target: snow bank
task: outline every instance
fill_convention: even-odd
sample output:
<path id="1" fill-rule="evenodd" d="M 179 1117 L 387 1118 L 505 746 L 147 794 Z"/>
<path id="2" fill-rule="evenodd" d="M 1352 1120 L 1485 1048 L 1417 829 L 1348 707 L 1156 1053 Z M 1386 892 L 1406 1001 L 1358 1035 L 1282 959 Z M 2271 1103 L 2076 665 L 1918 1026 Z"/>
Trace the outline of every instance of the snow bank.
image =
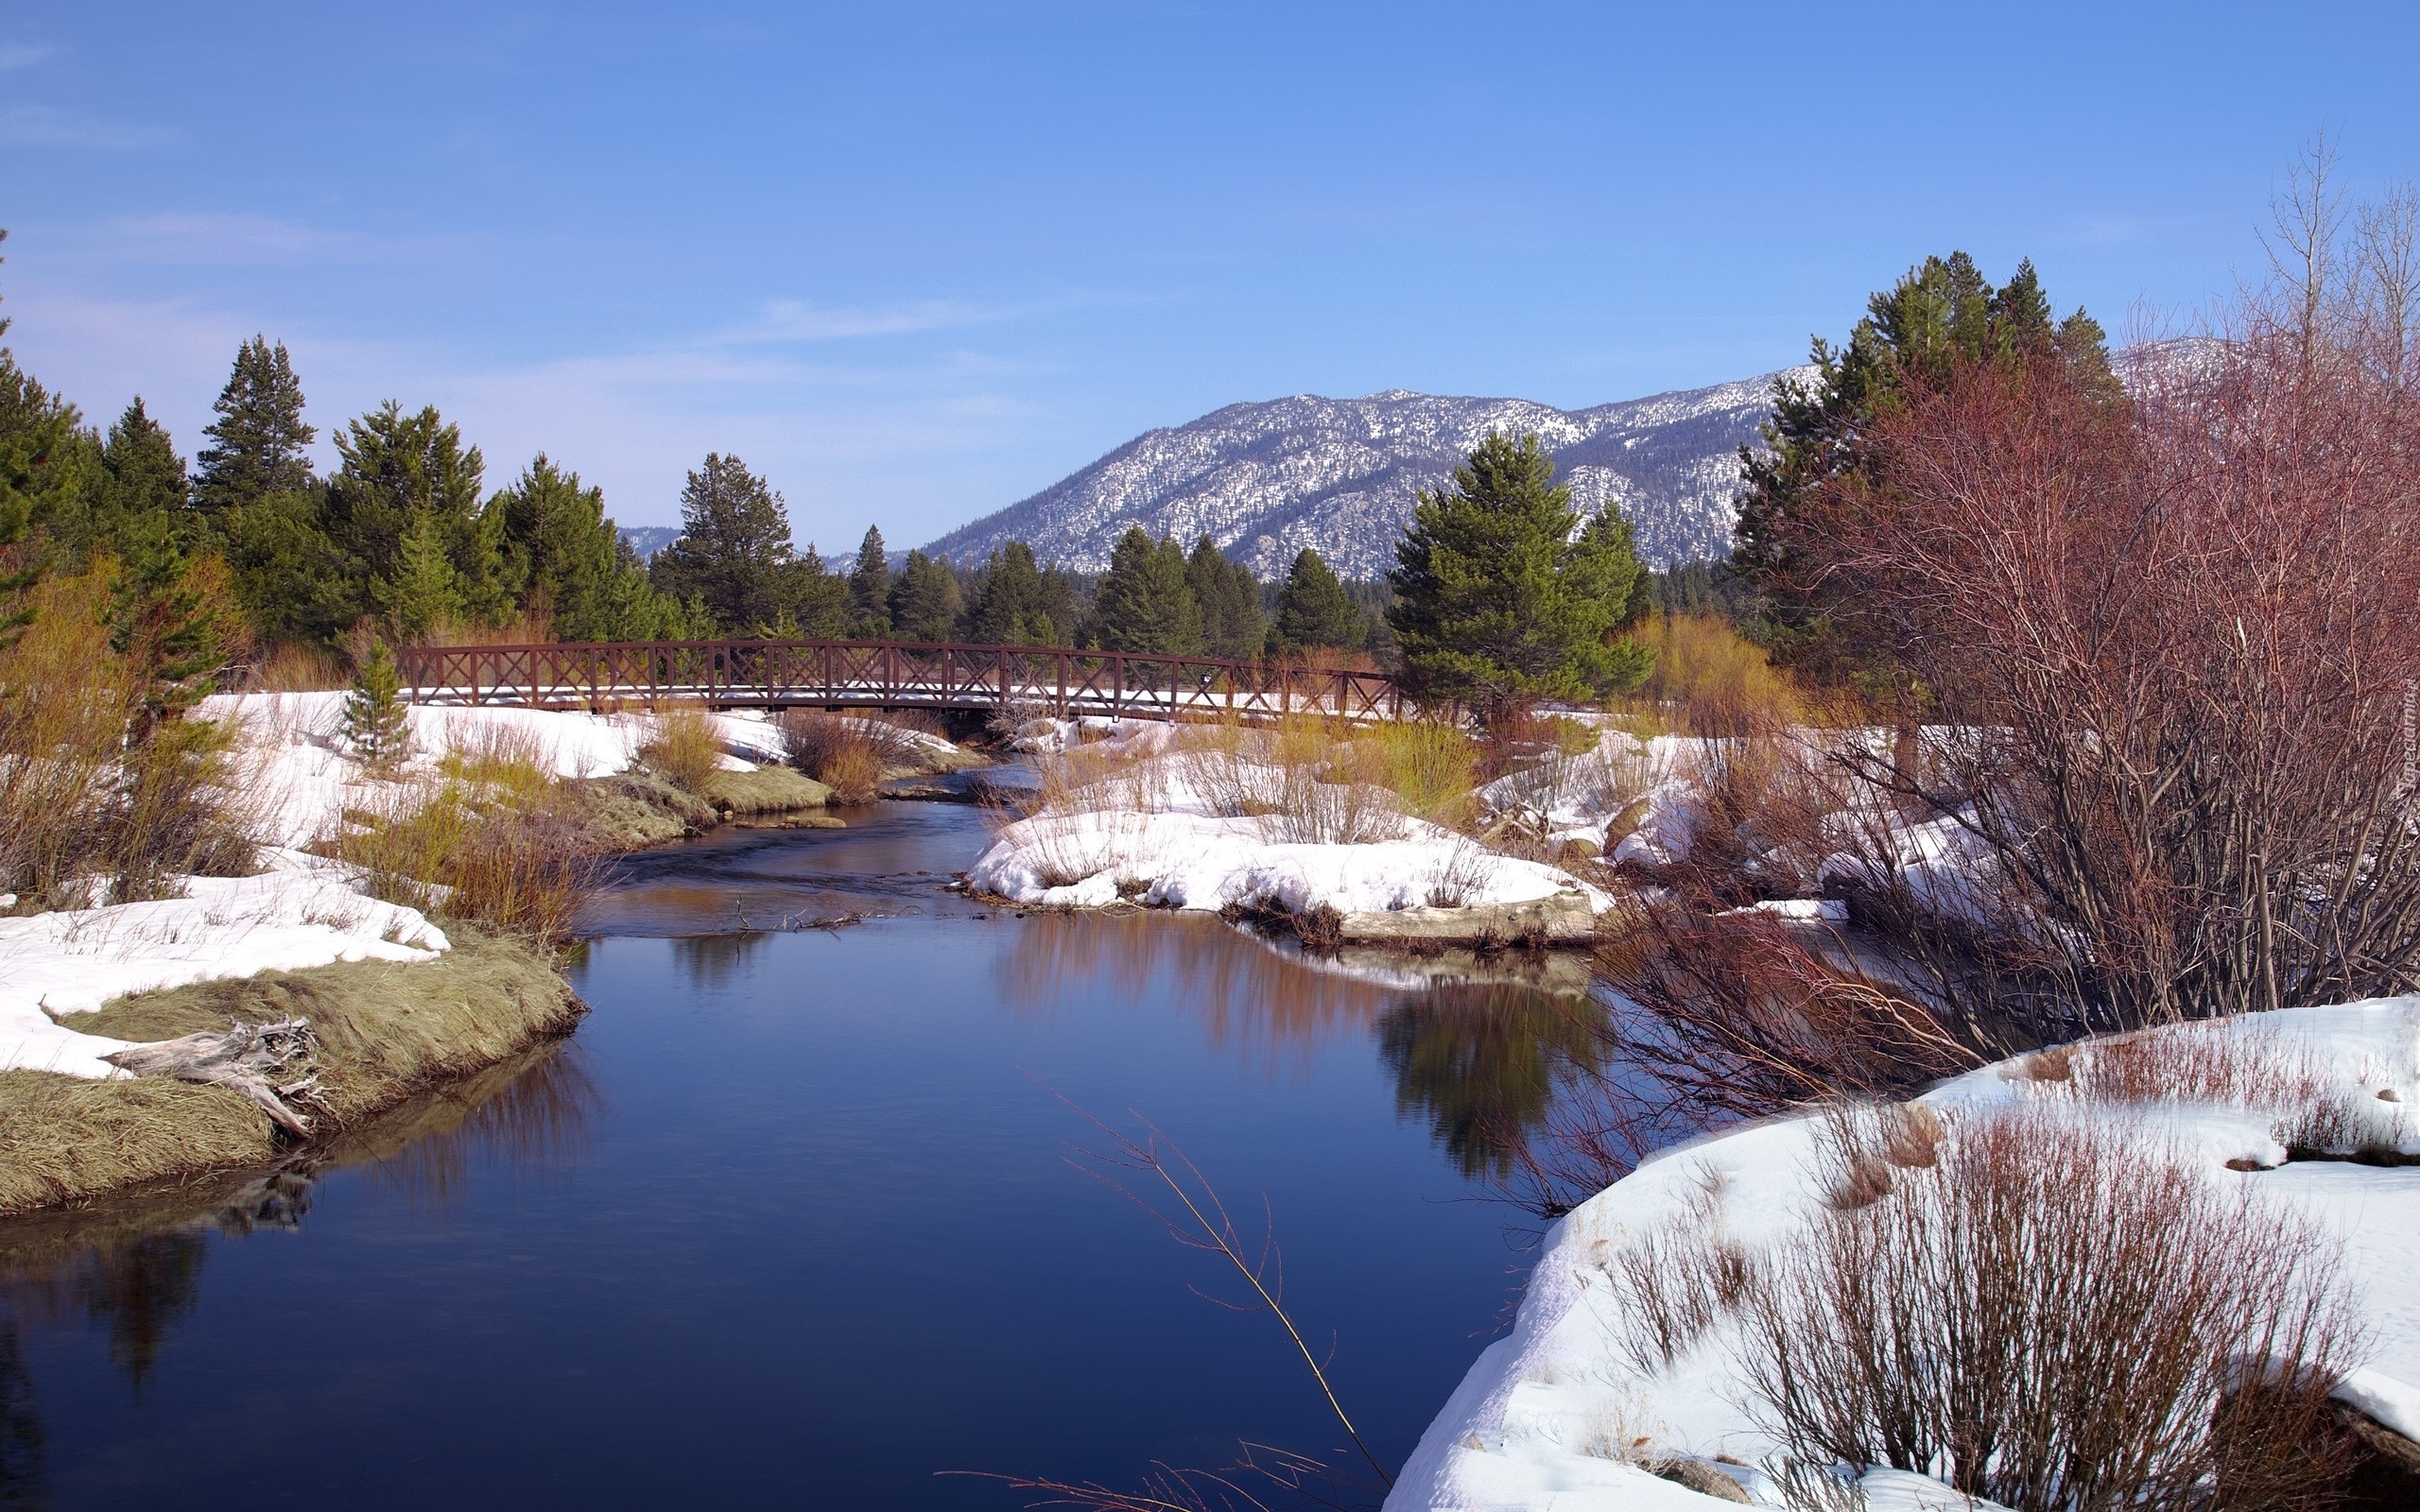
<path id="1" fill-rule="evenodd" d="M 1100 906 L 1128 897 L 1157 907 L 1215 911 L 1233 905 L 1305 912 L 1323 904 L 1347 914 L 1394 911 L 1430 904 L 1525 903 L 1577 891 L 1599 912 L 1611 905 L 1609 897 L 1551 866 L 1495 854 L 1454 831 L 1393 814 L 1393 796 L 1374 789 L 1327 789 L 1340 806 L 1357 809 L 1360 842 L 1329 844 L 1288 837 L 1301 829 L 1277 813 L 1229 813 L 1238 799 L 1253 809 L 1280 809 L 1288 780 L 1282 768 L 1243 758 L 1184 751 L 1180 728 L 1161 721 L 1038 721 L 1028 739 L 1058 741 L 1087 730 L 1106 737 L 1081 747 L 1105 774 L 1028 817 L 1010 824 L 967 874 L 972 887 L 1017 902 L 1048 906 Z M 1212 782 L 1203 763 L 1217 765 L 1220 777 Z"/>
<path id="2" fill-rule="evenodd" d="M 1525 903 L 1578 888 L 1601 911 L 1611 900 L 1553 867 L 1488 853 L 1467 838 L 1418 820 L 1404 821 L 1405 838 L 1358 845 L 1272 842 L 1263 819 L 1184 813 L 1080 812 L 1040 815 L 1010 825 L 967 874 L 971 886 L 1013 902 L 1046 906 L 1098 906 L 1131 896 L 1149 905 L 1216 912 L 1232 904 L 1304 913 L 1323 903 L 1344 913 L 1396 911 L 1449 896 L 1458 903 Z"/>
<path id="3" fill-rule="evenodd" d="M 362 772 L 342 735 L 343 692 L 217 696 L 201 701 L 199 716 L 237 723 L 254 758 L 254 796 L 264 810 L 265 827 L 279 845 L 301 846 L 333 833 L 346 801 L 345 788 L 362 783 Z M 652 730 L 644 713 L 601 714 L 494 706 L 413 706 L 406 710 L 416 753 L 410 768 L 428 769 L 449 753 L 476 751 L 502 738 L 531 751 L 552 775 L 565 780 L 605 776 L 629 770 Z M 724 752 L 724 769 L 746 772 L 783 760 L 782 735 L 762 712 L 710 714 Z"/>
<path id="4" fill-rule="evenodd" d="M 1737 1329 L 1720 1325 L 1668 1367 L 1642 1374 L 1615 1344 L 1631 1327 L 1611 1269 L 1621 1249 L 1710 1199 L 1725 1234 L 1753 1251 L 1802 1229 L 1822 1203 L 1810 1164 L 1821 1122 L 1795 1117 L 1753 1126 L 1660 1155 L 1565 1216 L 1549 1232 L 1510 1335 L 1486 1348 L 1420 1442 L 1385 1505 L 1392 1512 L 1556 1507 L 1557 1512 L 1719 1505 L 1605 1455 L 1605 1445 L 1648 1440 L 1646 1454 L 1764 1461 L 1779 1449 L 1748 1414 Z M 2374 1336 L 2372 1356 L 2338 1395 L 2398 1432 L 2420 1438 L 2420 1169 L 2315 1161 L 2286 1163 L 2273 1112 L 2225 1103 L 2084 1103 L 2061 1084 L 2031 1081 L 2014 1061 L 1953 1079 L 1921 1100 L 1940 1108 L 2029 1104 L 2060 1116 L 2110 1123 L 2207 1166 L 2215 1182 L 2240 1182 L 2346 1236 L 2349 1278 Z M 2316 1070 L 2326 1089 L 2369 1121 L 2369 1139 L 2416 1152 L 2420 1138 L 2400 1111 L 2420 1097 L 2420 997 L 2282 1011 L 2188 1031 L 2244 1041 L 2282 1043 Z M 1884 1473 L 1866 1482 L 1870 1506 L 1918 1507 L 1943 1489 L 1921 1477 Z M 2230 1159 L 2275 1168 L 2250 1173 L 2227 1169 Z"/>
<path id="5" fill-rule="evenodd" d="M 271 869 L 253 878 L 182 878 L 186 897 L 0 919 L 0 1069 L 35 1069 L 85 1077 L 124 1075 L 99 1058 L 127 1042 L 62 1027 L 52 1016 L 88 1011 L 117 996 L 208 980 L 357 960 L 424 961 L 450 948 L 444 935 L 417 910 L 366 898 L 356 889 L 347 868 L 295 850 L 268 851 Z"/>

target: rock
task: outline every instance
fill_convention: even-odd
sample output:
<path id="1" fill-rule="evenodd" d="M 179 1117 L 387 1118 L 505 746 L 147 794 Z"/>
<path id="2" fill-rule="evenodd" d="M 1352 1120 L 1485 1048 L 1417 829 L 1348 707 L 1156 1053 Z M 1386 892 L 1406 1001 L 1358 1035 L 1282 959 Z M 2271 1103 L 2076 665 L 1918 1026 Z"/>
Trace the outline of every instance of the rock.
<path id="1" fill-rule="evenodd" d="M 1597 842 L 1584 836 L 1573 836 L 1564 840 L 1557 850 L 1557 860 L 1562 861 L 1580 859 L 1594 859 L 1602 853 Z"/>
<path id="2" fill-rule="evenodd" d="M 2342 1486 L 2344 1500 L 2338 1503 L 2342 1512 L 2404 1512 L 2420 1507 L 2420 1444 L 2388 1429 L 2347 1403 L 2330 1401 L 2338 1427 L 2352 1440 L 2353 1461 Z"/>
<path id="3" fill-rule="evenodd" d="M 1529 902 L 1480 904 L 1460 907 L 1420 906 L 1403 909 L 1343 914 L 1337 923 L 1337 936 L 1343 943 L 1380 944 L 1425 940 L 1469 944 L 1519 945 L 1585 945 L 1595 938 L 1595 917 L 1586 895 L 1575 889 Z"/>
<path id="4" fill-rule="evenodd" d="M 1708 1462 L 1684 1458 L 1668 1458 L 1644 1462 L 1641 1467 L 1658 1477 L 1711 1498 L 1745 1504 L 1753 1504 L 1752 1498 L 1737 1480 Z"/>

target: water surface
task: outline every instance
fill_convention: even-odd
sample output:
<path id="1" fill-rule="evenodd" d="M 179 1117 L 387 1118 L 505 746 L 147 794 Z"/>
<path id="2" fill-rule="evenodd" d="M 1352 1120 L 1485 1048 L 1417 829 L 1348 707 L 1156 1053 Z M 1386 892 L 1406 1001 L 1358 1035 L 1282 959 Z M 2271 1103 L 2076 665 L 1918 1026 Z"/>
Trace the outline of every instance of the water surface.
<path id="1" fill-rule="evenodd" d="M 1574 1003 L 1522 987 L 1381 985 L 1318 969 L 1213 919 L 1015 916 L 943 890 L 984 843 L 974 809 L 887 802 L 838 831 L 737 831 L 631 859 L 592 914 L 598 931 L 571 974 L 594 1011 L 575 1035 L 295 1162 L 118 1212 L 0 1224 L 0 1505 L 364 1507 L 732 1504 L 999 1509 L 1025 1499 L 995 1485 L 934 1473 L 967 1469 L 1132 1484 L 1150 1463 L 1221 1464 L 1240 1437 L 1326 1454 L 1342 1441 L 1276 1326 L 1192 1295 L 1236 1296 L 1232 1280 L 1066 1160 L 1070 1141 L 1100 1143 L 1062 1097 L 1128 1128 L 1146 1116 L 1198 1160 L 1256 1240 L 1265 1205 L 1282 1246 L 1286 1296 L 1380 1455 L 1398 1463 L 1511 1306 L 1524 1263 L 1502 1207 L 1474 1200 L 1497 1131 L 1537 1115 L 1572 1047 Z M 840 928 L 765 928 L 849 915 L 884 915 Z"/>

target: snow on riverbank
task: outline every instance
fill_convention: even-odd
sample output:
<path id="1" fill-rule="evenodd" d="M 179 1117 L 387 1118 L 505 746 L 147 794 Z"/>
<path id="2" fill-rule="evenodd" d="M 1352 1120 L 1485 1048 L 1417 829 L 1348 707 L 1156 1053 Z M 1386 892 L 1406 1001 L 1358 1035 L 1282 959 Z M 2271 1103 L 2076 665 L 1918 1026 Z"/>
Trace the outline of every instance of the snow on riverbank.
<path id="1" fill-rule="evenodd" d="M 1415 820 L 1403 821 L 1401 838 L 1348 844 L 1278 841 L 1263 818 L 1180 812 L 1085 812 L 1041 815 L 1011 824 L 967 875 L 973 888 L 1022 903 L 1047 906 L 1100 906 L 1127 898 L 1153 906 L 1216 911 L 1231 905 L 1302 913 L 1324 904 L 1345 914 L 1392 911 L 1429 904 L 1520 903 L 1577 890 L 1599 911 L 1611 905 L 1610 898 L 1553 867 L 1489 853 L 1464 836 Z"/>
<path id="2" fill-rule="evenodd" d="M 346 789 L 362 783 L 363 775 L 342 734 L 344 692 L 216 696 L 201 702 L 198 716 L 240 724 L 251 757 L 253 796 L 270 837 L 281 845 L 301 846 L 333 833 L 347 801 Z M 555 777 L 572 779 L 608 776 L 629 770 L 654 728 L 644 713 L 605 714 L 493 706 L 414 706 L 406 710 L 419 768 L 429 767 L 449 753 L 476 753 L 502 741 L 526 750 Z M 711 714 L 727 770 L 747 771 L 783 760 L 782 733 L 760 713 Z"/>
<path id="3" fill-rule="evenodd" d="M 1824 1204 L 1815 1153 L 1823 1122 L 1790 1117 L 1663 1153 L 1560 1220 L 1548 1234 L 1511 1333 L 1485 1349 L 1422 1439 L 1385 1505 L 1390 1510 L 1712 1508 L 1722 1503 L 1651 1474 L 1635 1461 L 1672 1457 L 1737 1462 L 1724 1466 L 1762 1503 L 1780 1504 L 1773 1483 L 1757 1469 L 1780 1446 L 1752 1408 L 1737 1324 L 1720 1321 L 1668 1366 L 1643 1370 L 1623 1344 L 1641 1326 L 1638 1306 L 1618 1280 L 1620 1255 L 1679 1227 L 1703 1236 L 1710 1227 L 1753 1255 L 1807 1228 Z M 2337 1394 L 2407 1437 L 2420 1435 L 2420 1169 L 2294 1159 L 2279 1137 L 2290 1109 L 2232 1100 L 2118 1102 L 2079 1094 L 2066 1059 L 2023 1057 L 1956 1078 L 1919 1100 L 1939 1112 L 1955 1139 L 1959 1119 L 2013 1108 L 2123 1131 L 2128 1140 L 2189 1161 L 2225 1191 L 2242 1190 L 2307 1214 L 2346 1241 L 2347 1279 L 2373 1336 L 2366 1365 Z M 2328 1145 L 2420 1152 L 2420 1133 L 2402 1110 L 2420 1096 L 2420 997 L 2279 1012 L 2175 1031 L 2179 1052 L 2209 1065 L 2252 1051 L 2291 1069 L 2337 1121 Z M 1897 1475 L 1868 1486 L 1873 1505 L 1903 1504 L 1923 1479 Z"/>
<path id="4" fill-rule="evenodd" d="M 1232 905 L 1305 913 L 1325 904 L 1342 914 L 1393 912 L 1414 907 L 1530 903 L 1565 894 L 1584 899 L 1592 912 L 1612 906 L 1608 896 L 1553 867 L 1493 853 L 1464 835 L 1398 813 L 1394 796 L 1375 787 L 1325 781 L 1253 758 L 1245 749 L 1189 747 L 1183 727 L 1142 721 L 1043 721 L 1027 730 L 1020 743 L 1048 753 L 1083 731 L 1109 737 L 1079 748 L 1086 777 L 1046 798 L 1037 812 L 1008 826 L 967 875 L 972 888 L 1022 903 L 1046 906 L 1101 906 L 1126 899 L 1155 906 L 1215 912 Z"/>
<path id="5" fill-rule="evenodd" d="M 125 1074 L 97 1057 L 125 1047 L 125 1041 L 78 1032 L 51 1017 L 88 1011 L 117 996 L 208 980 L 357 960 L 424 961 L 450 948 L 444 934 L 416 910 L 362 896 L 345 867 L 294 850 L 275 850 L 263 855 L 271 869 L 251 878 L 181 878 L 185 897 L 0 919 L 0 1069 L 33 1069 L 85 1078 Z"/>

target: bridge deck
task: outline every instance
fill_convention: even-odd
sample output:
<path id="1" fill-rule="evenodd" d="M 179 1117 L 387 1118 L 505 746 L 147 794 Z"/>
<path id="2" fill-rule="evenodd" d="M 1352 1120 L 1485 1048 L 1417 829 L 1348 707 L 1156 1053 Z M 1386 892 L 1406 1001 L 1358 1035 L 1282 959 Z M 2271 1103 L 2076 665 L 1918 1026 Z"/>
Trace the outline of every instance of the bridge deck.
<path id="1" fill-rule="evenodd" d="M 808 641 L 727 640 L 405 648 L 397 653 L 398 669 L 414 703 L 597 709 L 624 702 L 694 698 L 720 708 L 850 707 L 954 709 L 1157 717 L 1270 717 L 1289 713 L 1313 713 L 1362 721 L 1400 719 L 1420 712 L 1391 675 L 1206 659 L 1025 646 Z"/>

